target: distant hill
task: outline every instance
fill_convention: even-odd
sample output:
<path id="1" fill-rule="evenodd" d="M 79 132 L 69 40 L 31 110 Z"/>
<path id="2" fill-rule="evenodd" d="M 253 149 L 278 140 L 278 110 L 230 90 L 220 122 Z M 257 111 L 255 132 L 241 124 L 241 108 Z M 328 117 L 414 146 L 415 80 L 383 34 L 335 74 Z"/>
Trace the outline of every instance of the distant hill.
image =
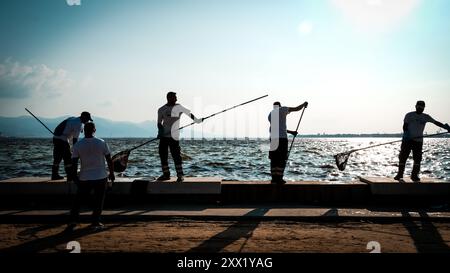
<path id="1" fill-rule="evenodd" d="M 95 117 L 96 130 L 96 136 L 103 138 L 152 138 L 157 136 L 157 130 L 156 121 L 146 121 L 139 123 L 117 121 L 113 121 L 105 118 Z M 38 122 L 32 116 L 22 116 L 18 117 L 0 117 L 0 137 L 36 138 L 49 138 L 53 136 Z M 67 115 L 62 117 L 54 118 L 38 118 L 52 130 L 62 121 L 68 117 Z M 193 134 L 197 136 L 202 136 L 200 132 L 187 128 L 182 131 L 181 136 L 183 138 L 190 138 Z M 205 133 L 204 137 L 213 138 L 214 134 Z"/>
<path id="2" fill-rule="evenodd" d="M 113 137 L 152 137 L 157 135 L 156 121 L 147 121 L 140 123 L 124 122 L 114 121 L 102 118 L 96 117 L 95 120 L 97 131 L 97 136 L 106 138 Z M 51 137 L 51 134 L 39 123 L 32 117 L 24 116 L 19 117 L 0 117 L 0 135 L 3 137 L 35 137 L 39 138 L 44 137 Z M 40 118 L 42 122 L 48 126 L 52 130 L 62 121 L 68 117 L 59 117 L 57 118 Z"/>

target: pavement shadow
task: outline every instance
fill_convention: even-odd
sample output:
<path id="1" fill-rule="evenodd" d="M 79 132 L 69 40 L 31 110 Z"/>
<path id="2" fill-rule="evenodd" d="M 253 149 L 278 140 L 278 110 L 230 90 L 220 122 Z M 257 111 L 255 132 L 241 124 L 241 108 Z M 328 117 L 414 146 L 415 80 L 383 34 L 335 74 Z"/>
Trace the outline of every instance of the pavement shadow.
<path id="1" fill-rule="evenodd" d="M 210 252 L 215 253 L 219 252 L 223 250 L 228 246 L 244 237 L 245 241 L 240 248 L 238 252 L 240 253 L 249 239 L 253 236 L 253 231 L 257 228 L 261 221 L 261 216 L 263 216 L 271 209 L 267 208 L 258 208 L 253 210 L 242 216 L 243 217 L 255 217 L 255 220 L 242 220 L 235 223 L 229 227 L 225 230 L 204 241 L 199 245 L 187 251 L 191 253 L 201 253 Z"/>
<path id="2" fill-rule="evenodd" d="M 37 237 L 37 233 L 47 230 L 59 227 L 63 224 L 47 224 L 45 225 L 41 225 L 34 227 L 28 228 L 18 233 L 18 236 L 21 237 Z"/>
<path id="3" fill-rule="evenodd" d="M 64 253 L 69 253 L 71 250 L 60 251 L 56 249 L 57 246 L 63 244 L 68 243 L 71 241 L 77 240 L 83 237 L 91 234 L 104 232 L 120 226 L 123 224 L 119 224 L 117 225 L 110 225 L 100 231 L 96 231 L 88 227 L 77 229 L 73 232 L 67 233 L 63 231 L 56 234 L 41 238 L 35 239 L 15 246 L 7 247 L 9 248 L 0 249 L 0 254 L 13 253 L 38 253 L 45 250 L 51 249 Z M 30 232 L 34 232 L 36 230 L 44 230 L 50 228 L 48 224 L 47 226 L 35 228 L 35 230 L 30 229 L 29 233 Z"/>
<path id="4" fill-rule="evenodd" d="M 450 247 L 446 243 L 437 229 L 429 218 L 428 214 L 422 210 L 417 211 L 421 217 L 420 220 L 414 220 L 408 211 L 402 211 L 402 215 L 404 219 L 403 224 L 408 231 L 410 235 L 414 242 L 416 248 L 419 253 L 450 253 Z"/>

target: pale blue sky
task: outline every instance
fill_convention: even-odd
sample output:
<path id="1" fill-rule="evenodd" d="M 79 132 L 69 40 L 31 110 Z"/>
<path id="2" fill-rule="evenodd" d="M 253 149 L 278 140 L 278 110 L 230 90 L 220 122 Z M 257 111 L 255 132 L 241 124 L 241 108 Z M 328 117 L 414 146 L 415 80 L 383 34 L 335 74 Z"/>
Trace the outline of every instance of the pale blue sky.
<path id="1" fill-rule="evenodd" d="M 284 105 L 295 106 L 306 100 L 310 101 L 300 133 L 339 133 L 400 132 L 403 116 L 414 109 L 415 100 L 421 99 L 427 102 L 427 112 L 440 121 L 450 122 L 450 0 L 388 0 L 222 1 L 179 0 L 151 1 L 82 0 L 80 6 L 68 6 L 66 0 L 6 1 L 0 2 L 0 90 L 1 116 L 25 115 L 23 107 L 29 107 L 42 116 L 53 117 L 89 111 L 94 115 L 116 120 L 139 121 L 155 119 L 157 108 L 164 104 L 166 91 L 177 91 L 182 104 L 201 116 L 261 95 L 269 94 L 269 98 L 204 123 L 204 130 L 227 136 L 267 136 L 268 127 L 267 116 L 273 101 L 278 100 Z M 295 127 L 299 114 L 291 114 L 289 118 L 289 128 Z M 429 124 L 427 131 L 434 132 L 437 128 Z"/>

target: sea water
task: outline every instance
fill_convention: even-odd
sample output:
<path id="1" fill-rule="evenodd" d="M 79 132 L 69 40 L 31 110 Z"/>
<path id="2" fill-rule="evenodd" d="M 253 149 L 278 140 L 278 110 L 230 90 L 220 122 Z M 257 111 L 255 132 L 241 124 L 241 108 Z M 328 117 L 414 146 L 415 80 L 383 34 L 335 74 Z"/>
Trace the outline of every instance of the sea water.
<path id="1" fill-rule="evenodd" d="M 382 146 L 352 153 L 345 170 L 341 172 L 336 167 L 333 155 L 350 150 L 395 140 L 388 138 L 297 138 L 291 153 L 285 175 L 285 180 L 330 181 L 351 181 L 362 175 L 371 176 L 384 176 L 393 177 L 396 173 L 398 166 L 398 158 L 400 143 Z M 270 162 L 268 157 L 269 143 L 266 139 L 257 140 L 251 139 L 244 140 L 181 140 L 180 144 L 182 149 L 184 171 L 186 176 L 206 177 L 219 177 L 226 180 L 248 181 L 253 180 L 270 180 Z M 0 140 L 0 179 L 25 176 L 47 176 L 51 174 L 53 144 L 51 139 L 25 139 L 4 138 Z M 450 177 L 450 139 L 425 139 L 421 175 L 449 181 Z M 161 169 L 158 151 L 158 142 L 156 141 L 131 152 L 128 168 L 122 175 L 128 177 L 136 176 L 145 177 L 155 177 L 161 175 Z M 110 148 L 112 154 L 137 145 L 148 139 L 124 139 L 105 139 Z M 409 175 L 412 165 L 412 157 L 409 158 L 405 175 Z M 171 173 L 175 176 L 175 168 L 170 158 Z M 61 175 L 65 172 L 61 163 Z"/>

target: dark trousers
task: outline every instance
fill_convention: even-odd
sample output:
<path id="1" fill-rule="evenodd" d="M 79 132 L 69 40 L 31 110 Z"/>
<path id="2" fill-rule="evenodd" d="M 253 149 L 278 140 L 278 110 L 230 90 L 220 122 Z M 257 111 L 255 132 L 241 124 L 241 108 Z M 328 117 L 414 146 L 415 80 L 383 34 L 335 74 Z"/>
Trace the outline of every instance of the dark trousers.
<path id="1" fill-rule="evenodd" d="M 159 148 L 159 152 L 163 174 L 166 175 L 170 176 L 170 172 L 168 162 L 168 151 L 169 147 L 172 157 L 174 161 L 177 174 L 177 176 L 183 176 L 182 160 L 181 155 L 181 150 L 180 146 L 179 141 L 169 137 L 163 137 L 160 139 Z"/>
<path id="2" fill-rule="evenodd" d="M 284 172 L 286 165 L 288 150 L 288 139 L 284 138 L 281 138 L 277 140 L 272 140 L 275 141 L 279 141 L 278 146 L 275 150 L 271 151 L 269 151 L 269 158 L 271 161 L 271 171 L 272 181 L 279 181 L 283 179 Z"/>
<path id="3" fill-rule="evenodd" d="M 100 223 L 100 218 L 103 208 L 104 201 L 106 193 L 107 185 L 107 178 L 98 180 L 82 181 L 77 182 L 77 192 L 73 204 L 70 215 L 71 222 L 75 223 L 78 221 L 81 203 L 89 199 L 91 191 L 94 191 L 93 210 L 92 218 L 92 223 Z"/>
<path id="4" fill-rule="evenodd" d="M 399 176 L 403 176 L 405 169 L 406 162 L 412 150 L 414 164 L 411 176 L 416 176 L 418 175 L 420 171 L 420 167 L 422 159 L 422 154 L 423 142 L 421 142 L 410 140 L 403 140 L 401 146 L 401 150 L 399 156 L 399 169 L 398 174 Z"/>
<path id="5" fill-rule="evenodd" d="M 71 172 L 72 165 L 71 160 L 71 154 L 69 142 L 58 139 L 53 138 L 53 142 L 54 145 L 53 150 L 53 157 L 52 176 L 57 175 L 59 171 L 59 166 L 62 160 L 64 160 L 64 165 L 67 176 L 70 176 Z"/>

